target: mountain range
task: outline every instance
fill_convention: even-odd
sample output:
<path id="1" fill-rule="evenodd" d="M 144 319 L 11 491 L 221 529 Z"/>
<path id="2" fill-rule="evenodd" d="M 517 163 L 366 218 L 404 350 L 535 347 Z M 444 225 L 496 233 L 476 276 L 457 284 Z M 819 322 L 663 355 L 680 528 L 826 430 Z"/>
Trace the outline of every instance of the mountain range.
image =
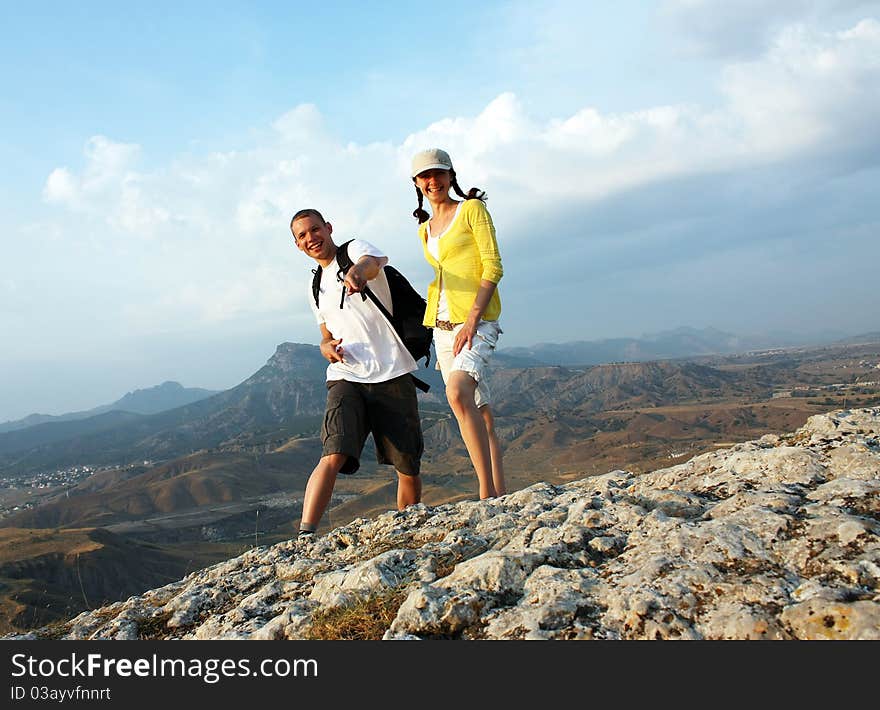
<path id="1" fill-rule="evenodd" d="M 146 461 L 165 461 L 203 451 L 245 452 L 270 452 L 294 437 L 315 436 L 324 408 L 326 362 L 315 345 L 282 343 L 264 366 L 234 388 L 216 393 L 168 382 L 154 388 L 132 392 L 111 405 L 94 408 L 92 416 L 77 413 L 0 433 L 0 476 L 13 477 L 75 465 L 124 466 Z M 769 397 L 774 384 L 792 378 L 783 371 L 796 367 L 795 361 L 777 357 L 773 362 L 743 371 L 727 372 L 696 361 L 675 361 L 673 355 L 692 358 L 734 349 L 741 341 L 735 336 L 713 329 L 682 328 L 633 340 L 587 341 L 500 350 L 494 363 L 493 388 L 497 394 L 497 411 L 515 427 L 517 418 L 530 419 L 537 415 L 583 416 L 618 406 L 656 406 L 661 403 L 752 393 L 756 397 Z M 431 385 L 431 393 L 420 397 L 423 411 L 438 420 L 433 443 L 456 437 L 441 414 L 448 411 L 438 370 L 422 367 L 417 374 Z M 596 358 L 616 366 L 590 364 Z M 870 340 L 870 335 L 849 342 Z"/>
<path id="2" fill-rule="evenodd" d="M 127 525 L 139 520 L 257 499 L 281 491 L 301 491 L 320 450 L 319 430 L 324 408 L 326 363 L 315 345 L 282 343 L 263 367 L 236 387 L 191 404 L 149 416 L 113 411 L 84 420 L 48 423 L 0 435 L 0 473 L 11 482 L 31 474 L 87 464 L 105 468 L 35 506 L 11 512 L 0 521 L 0 527 L 46 528 Z M 743 439 L 756 430 L 789 426 L 805 414 L 794 407 L 766 407 L 780 386 L 829 381 L 799 368 L 813 357 L 830 357 L 822 348 L 814 354 L 747 357 L 747 367 L 724 359 L 711 361 L 674 360 L 613 363 L 583 367 L 544 366 L 512 367 L 499 363 L 491 374 L 496 426 L 505 446 L 511 481 L 530 474 L 532 466 L 588 470 L 661 457 L 666 451 L 687 450 L 709 439 Z M 419 374 L 432 381 L 432 391 L 420 399 L 427 471 L 461 480 L 442 479 L 448 496 L 466 491 L 469 467 L 459 432 L 444 400 L 437 371 L 422 369 Z M 369 441 L 361 471 L 365 478 L 375 475 Z M 374 504 L 381 509 L 388 494 L 384 488 Z M 359 490 L 359 506 L 369 497 Z M 239 511 L 223 509 L 231 520 Z"/>
<path id="3" fill-rule="evenodd" d="M 85 419 L 45 423 L 25 429 L 0 434 L 0 473 L 25 473 L 68 466 L 74 462 L 96 465 L 127 464 L 148 459 L 165 460 L 207 449 L 232 449 L 282 441 L 311 426 L 323 411 L 325 362 L 316 346 L 287 343 L 281 345 L 265 365 L 238 386 L 188 404 L 154 414 L 139 414 L 115 410 Z"/>
<path id="4" fill-rule="evenodd" d="M 1 539 L 7 541 L 6 556 L 0 560 L 0 625 L 29 626 L 51 614 L 58 618 L 107 597 L 110 589 L 131 591 L 104 574 L 99 581 L 85 570 L 86 556 L 109 555 L 114 561 L 95 566 L 127 579 L 126 561 L 138 559 L 136 541 L 150 558 L 149 576 L 157 581 L 227 557 L 249 543 L 290 538 L 299 515 L 306 480 L 321 451 L 319 431 L 324 405 L 326 363 L 315 345 L 282 343 L 264 366 L 234 388 L 169 410 L 150 415 L 112 410 L 87 419 L 45 423 L 0 435 Z M 871 344 L 828 346 L 687 359 L 574 366 L 520 364 L 525 360 L 499 352 L 491 378 L 497 431 L 503 442 L 508 491 L 522 490 L 540 477 L 555 484 L 618 469 L 639 473 L 674 464 L 726 442 L 744 441 L 769 432 L 792 431 L 821 406 L 878 406 L 880 387 L 873 386 L 880 357 L 880 339 Z M 419 397 L 425 443 L 423 500 L 430 506 L 473 498 L 473 472 L 436 370 L 421 368 L 418 374 L 432 384 L 431 392 Z M 358 475 L 340 477 L 324 525 L 332 528 L 394 508 L 394 482 L 376 466 L 369 440 Z M 137 576 L 138 585 L 152 584 L 147 577 Z"/>
<path id="5" fill-rule="evenodd" d="M 50 422 L 0 434 L 0 475 L 13 476 L 80 465 L 131 465 L 145 460 L 164 461 L 205 451 L 269 453 L 295 436 L 315 436 L 324 410 L 326 362 L 315 345 L 283 343 L 261 369 L 237 386 L 203 399 L 152 415 L 113 410 L 85 419 Z M 493 374 L 493 388 L 497 393 L 497 414 L 527 420 L 540 413 L 582 416 L 615 406 L 654 406 L 663 402 L 739 393 L 746 389 L 767 397 L 772 379 L 765 369 L 750 370 L 747 375 L 733 375 L 696 363 L 653 362 L 595 366 L 587 369 L 542 366 L 514 367 L 509 363 L 522 361 L 501 356 Z M 422 368 L 418 374 L 432 385 L 431 392 L 421 398 L 422 413 L 429 417 L 447 411 L 441 378 L 436 370 Z"/>
<path id="6" fill-rule="evenodd" d="M 518 359 L 522 364 L 569 365 L 589 365 L 613 362 L 632 362 L 742 353 L 750 351 L 804 346 L 828 343 L 849 344 L 876 342 L 880 341 L 880 333 L 870 333 L 843 338 L 837 333 L 820 336 L 808 340 L 801 336 L 780 333 L 745 336 L 734 335 L 711 327 L 700 329 L 689 327 L 680 327 L 676 329 L 643 335 L 637 338 L 629 337 L 560 343 L 541 343 L 527 347 L 511 347 L 498 351 L 509 357 Z"/>
<path id="7" fill-rule="evenodd" d="M 794 347 L 806 344 L 805 338 L 790 334 L 739 336 L 709 327 L 701 329 L 684 326 L 671 330 L 645 334 L 639 337 L 571 341 L 563 343 L 541 343 L 526 347 L 502 347 L 495 354 L 497 368 L 522 368 L 545 365 L 581 366 L 615 362 L 642 362 L 654 360 L 687 358 L 783 347 Z M 173 380 L 156 386 L 129 392 L 118 400 L 86 410 L 55 415 L 33 413 L 23 418 L 0 423 L 0 434 L 46 424 L 88 419 L 112 412 L 145 415 L 157 414 L 208 398 L 221 392 L 200 388 L 188 388 Z M 880 342 L 880 331 L 842 338 L 829 334 L 809 343 L 830 342 L 841 344 Z M 419 375 L 435 385 L 435 393 L 442 388 L 442 382 L 432 369 L 426 374 L 423 370 Z M 322 370 L 325 364 L 322 359 L 312 357 L 309 363 L 315 371 Z M 94 423 L 99 430 L 114 425 L 112 419 Z M 313 352 L 302 355 L 308 358 Z"/>
<path id="8" fill-rule="evenodd" d="M 128 463 L 93 474 L 58 499 L 13 514 L 0 521 L 0 527 L 102 526 L 223 502 L 240 501 L 276 491 L 301 489 L 320 451 L 318 434 L 324 406 L 323 359 L 316 346 L 284 343 L 260 371 L 233 389 L 196 403 L 154 415 L 144 416 L 114 412 L 83 421 L 48 424 L 0 435 L 0 470 L 9 474 L 83 464 Z M 756 400 L 770 397 L 773 382 L 785 376 L 784 367 L 756 366 L 738 374 L 690 362 L 652 362 L 599 365 L 584 369 L 557 367 L 501 368 L 492 373 L 498 430 L 511 449 L 511 464 L 525 449 L 545 450 L 544 436 L 551 436 L 550 447 L 563 449 L 602 431 L 625 428 L 624 419 L 610 420 L 599 415 L 605 410 L 650 408 L 708 398 L 727 398 L 751 394 Z M 424 397 L 420 404 L 428 461 L 466 455 L 445 404 Z M 364 473 L 372 470 L 371 455 L 364 454 Z"/>
<path id="9" fill-rule="evenodd" d="M 179 382 L 167 381 L 159 385 L 153 387 L 131 391 L 115 402 L 87 410 L 59 415 L 33 414 L 18 420 L 0 423 L 0 433 L 24 429 L 41 424 L 86 419 L 113 411 L 119 411 L 145 415 L 153 414 L 201 400 L 217 393 L 217 391 L 199 388 L 185 388 Z"/>

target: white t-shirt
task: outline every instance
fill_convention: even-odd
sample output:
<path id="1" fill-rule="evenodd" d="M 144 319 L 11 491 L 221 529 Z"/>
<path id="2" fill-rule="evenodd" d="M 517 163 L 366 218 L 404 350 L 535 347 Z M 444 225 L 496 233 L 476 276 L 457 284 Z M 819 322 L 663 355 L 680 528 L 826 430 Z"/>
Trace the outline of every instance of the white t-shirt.
<path id="1" fill-rule="evenodd" d="M 341 338 L 344 362 L 330 363 L 327 369 L 327 380 L 345 380 L 364 383 L 380 383 L 416 370 L 417 365 L 393 328 L 370 298 L 363 299 L 360 293 L 345 295 L 342 309 L 340 305 L 344 286 L 338 277 L 339 266 L 335 260 L 323 269 L 319 291 L 319 306 L 316 308 L 309 281 L 308 300 L 319 325 L 323 323 L 334 338 Z M 348 246 L 348 255 L 353 265 L 366 255 L 382 258 L 384 254 L 372 244 L 360 239 L 353 239 Z M 384 270 L 380 270 L 378 276 L 369 282 L 369 287 L 389 311 L 393 313 L 390 292 Z"/>
<path id="2" fill-rule="evenodd" d="M 436 236 L 431 233 L 430 221 L 426 226 L 427 240 L 426 245 L 429 253 L 439 262 L 439 242 L 443 235 L 447 232 L 458 217 L 463 201 L 459 201 L 455 213 L 444 231 Z M 436 316 L 437 320 L 449 320 L 449 314 L 445 290 L 441 279 L 438 304 L 438 308 Z"/>

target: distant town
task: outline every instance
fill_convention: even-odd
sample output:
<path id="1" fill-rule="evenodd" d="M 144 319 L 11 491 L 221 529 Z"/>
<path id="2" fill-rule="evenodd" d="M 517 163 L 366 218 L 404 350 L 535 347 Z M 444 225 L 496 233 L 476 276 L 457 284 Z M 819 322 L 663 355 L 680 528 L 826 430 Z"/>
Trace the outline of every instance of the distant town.
<path id="1" fill-rule="evenodd" d="M 874 394 L 874 388 L 880 386 L 880 381 L 864 381 L 866 382 L 846 383 L 839 383 L 824 385 L 817 385 L 797 386 L 780 391 L 774 392 L 773 397 L 804 397 L 817 396 L 824 392 L 828 392 L 862 394 Z"/>
<path id="2" fill-rule="evenodd" d="M 37 472 L 24 477 L 0 476 L 0 489 L 6 489 L 7 493 L 13 491 L 20 491 L 27 497 L 15 496 L 12 501 L 0 504 L 0 518 L 17 511 L 30 509 L 43 502 L 44 494 L 57 494 L 61 491 L 72 488 L 85 479 L 97 473 L 109 471 L 124 470 L 140 466 L 151 466 L 153 461 L 145 460 L 140 462 L 123 465 L 106 465 L 102 466 L 80 465 L 49 471 Z"/>

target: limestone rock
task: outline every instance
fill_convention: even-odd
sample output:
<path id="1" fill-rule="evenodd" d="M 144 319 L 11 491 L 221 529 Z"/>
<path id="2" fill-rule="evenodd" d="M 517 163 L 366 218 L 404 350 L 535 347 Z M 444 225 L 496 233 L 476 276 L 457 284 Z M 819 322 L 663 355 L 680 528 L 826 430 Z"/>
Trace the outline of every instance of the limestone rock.
<path id="1" fill-rule="evenodd" d="M 316 612 L 355 606 L 368 599 L 392 600 L 384 639 L 879 639 L 880 630 L 880 408 L 838 411 L 811 417 L 802 428 L 786 436 L 769 436 L 699 456 L 685 463 L 642 475 L 619 470 L 557 486 L 542 482 L 491 501 L 415 507 L 355 521 L 312 541 L 293 540 L 254 550 L 169 585 L 76 617 L 67 624 L 7 638 L 27 639 L 61 635 L 67 639 L 299 639 L 311 637 Z"/>

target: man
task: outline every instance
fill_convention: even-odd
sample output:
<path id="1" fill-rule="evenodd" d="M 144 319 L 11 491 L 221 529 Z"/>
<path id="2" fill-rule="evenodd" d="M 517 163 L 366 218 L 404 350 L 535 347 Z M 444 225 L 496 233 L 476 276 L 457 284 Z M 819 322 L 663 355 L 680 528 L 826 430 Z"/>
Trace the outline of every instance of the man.
<path id="1" fill-rule="evenodd" d="M 320 351 L 329 362 L 327 370 L 327 400 L 322 430 L 323 453 L 306 486 L 299 536 L 313 535 L 330 500 L 338 473 L 348 474 L 356 472 L 367 435 L 372 431 L 378 463 L 394 465 L 398 478 L 397 505 L 399 510 L 421 501 L 420 459 L 424 450 L 414 381 L 411 374 L 418 366 L 390 324 L 373 302 L 361 293 L 367 284 L 388 310 L 392 311 L 391 295 L 383 269 L 388 260 L 382 252 L 364 240 L 354 239 L 347 246 L 352 265 L 344 276 L 340 273 L 336 260 L 337 247 L 332 238 L 332 227 L 316 209 L 304 209 L 294 214 L 290 226 L 297 247 L 320 265 L 322 270 L 317 307 L 310 287 L 308 298 L 322 334 Z"/>

